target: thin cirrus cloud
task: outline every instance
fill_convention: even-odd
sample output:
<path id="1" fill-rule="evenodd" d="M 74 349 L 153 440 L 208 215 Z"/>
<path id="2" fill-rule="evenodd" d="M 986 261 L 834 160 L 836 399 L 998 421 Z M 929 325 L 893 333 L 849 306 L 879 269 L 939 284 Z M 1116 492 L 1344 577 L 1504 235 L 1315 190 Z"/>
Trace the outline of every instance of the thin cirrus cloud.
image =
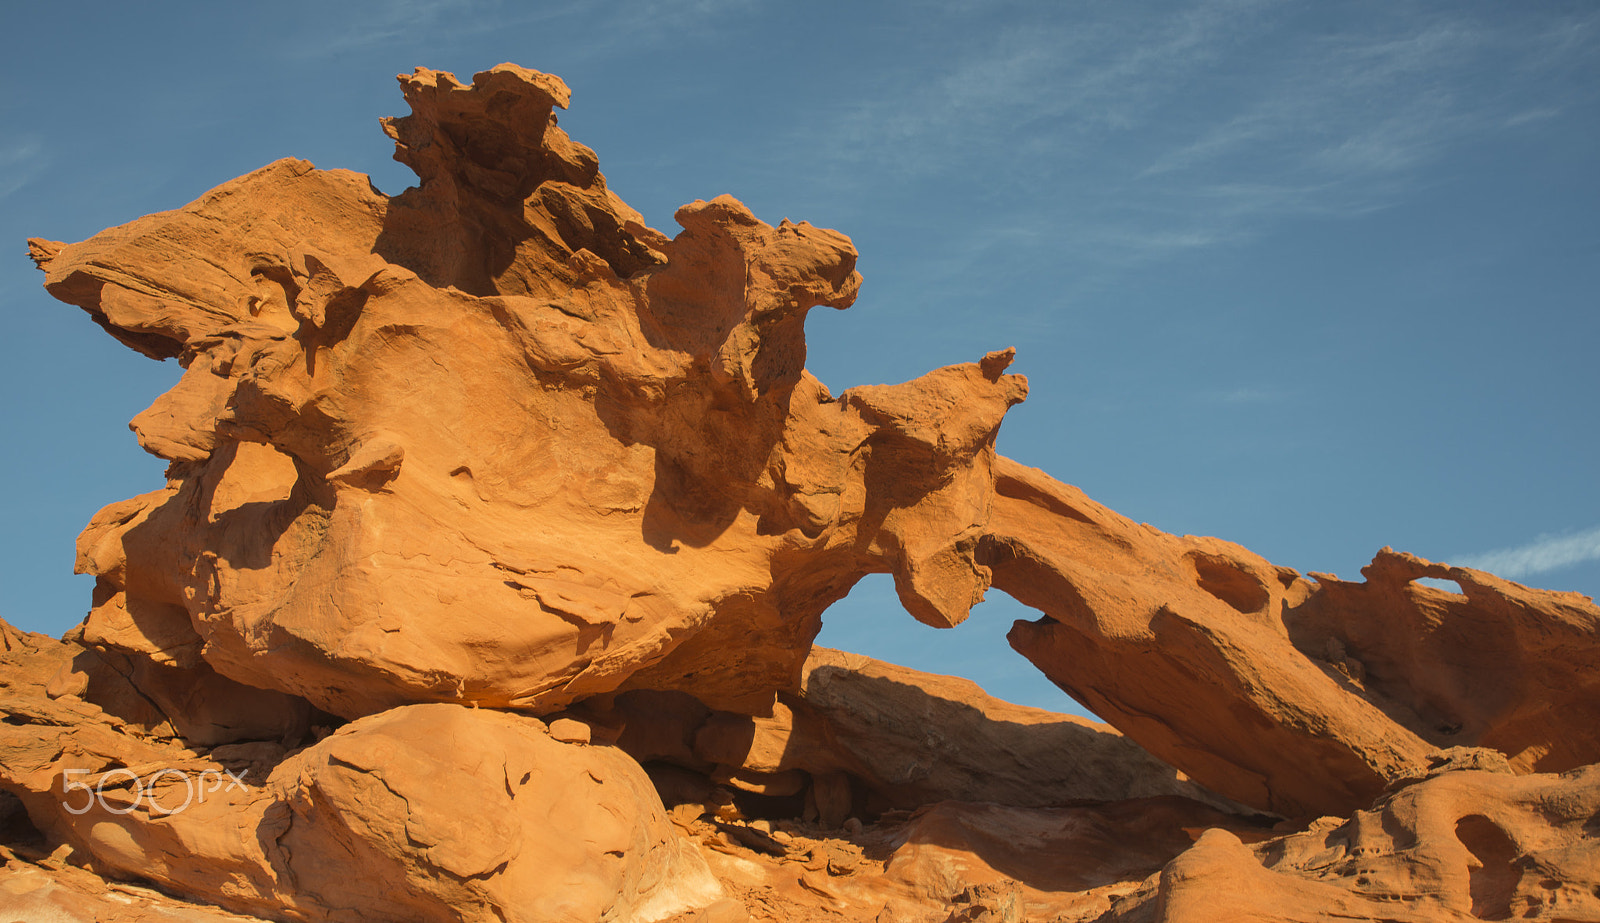
<path id="1" fill-rule="evenodd" d="M 1305 40 L 1293 4 L 1212 0 L 1175 17 L 1117 4 L 1098 17 L 1062 16 L 1035 7 L 1025 22 L 974 22 L 963 46 L 939 58 L 938 70 L 902 70 L 894 83 L 868 88 L 849 110 L 802 131 L 827 143 L 792 146 L 812 164 L 828 164 L 846 186 L 866 162 L 892 168 L 896 183 L 969 175 L 975 165 L 1027 177 L 1027 192 L 1013 207 L 1059 215 L 1055 238 L 1075 244 L 1098 264 L 1131 266 L 1196 248 L 1232 245 L 1261 235 L 1288 217 L 1353 218 L 1391 207 L 1432 183 L 1447 181 L 1452 157 L 1499 131 L 1533 131 L 1561 116 L 1584 90 L 1548 78 L 1580 60 L 1597 16 L 1486 17 L 1444 8 L 1379 17 L 1330 36 Z"/>
<path id="2" fill-rule="evenodd" d="M 0 149 L 0 199 L 7 198 L 43 173 L 46 165 L 42 143 L 36 138 L 24 138 Z"/>
<path id="3" fill-rule="evenodd" d="M 307 22 L 304 36 L 284 49 L 287 57 L 298 60 L 320 58 L 338 54 L 380 49 L 400 43 L 445 44 L 491 33 L 508 26 L 507 17 L 500 14 L 500 5 L 492 0 L 389 0 L 379 3 L 355 3 L 330 8 L 327 15 Z M 562 9 L 551 11 L 536 10 L 520 12 L 519 23 L 561 14 Z"/>
<path id="4" fill-rule="evenodd" d="M 1600 559 L 1600 526 L 1585 531 L 1562 536 L 1547 535 L 1521 546 L 1501 549 L 1464 557 L 1455 563 L 1513 579 L 1540 574 Z"/>
<path id="5" fill-rule="evenodd" d="M 446 52 L 459 53 L 472 64 L 456 77 L 464 79 L 496 62 L 476 57 L 485 47 L 496 45 L 496 39 L 531 33 L 544 38 L 562 35 L 581 36 L 581 40 L 562 42 L 562 56 L 567 62 L 611 60 L 625 62 L 641 50 L 670 41 L 687 30 L 706 35 L 740 22 L 757 4 L 756 0 L 574 0 L 558 4 L 521 4 L 495 0 L 365 0 L 330 6 L 326 13 L 307 23 L 300 39 L 285 48 L 285 56 L 293 60 L 314 59 L 349 52 L 380 51 L 409 46 L 425 59 L 413 62 L 442 67 Z M 547 45 L 542 41 L 529 42 L 527 51 L 512 54 L 511 62 L 539 69 L 550 66 L 545 60 L 521 57 Z"/>

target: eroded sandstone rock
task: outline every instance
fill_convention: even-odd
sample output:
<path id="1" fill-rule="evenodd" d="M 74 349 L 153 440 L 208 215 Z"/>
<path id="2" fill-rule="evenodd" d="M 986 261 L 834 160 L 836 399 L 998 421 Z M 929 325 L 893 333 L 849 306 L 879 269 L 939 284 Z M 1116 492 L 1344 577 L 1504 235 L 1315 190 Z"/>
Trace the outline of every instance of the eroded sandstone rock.
<path id="1" fill-rule="evenodd" d="M 1009 641 L 1056 683 L 1135 741 L 1213 790 L 1252 806 L 1295 818 L 1346 814 L 1371 802 L 1390 782 L 1418 775 L 1435 748 L 1463 745 L 1503 747 L 1524 768 L 1563 768 L 1600 761 L 1600 673 L 1600 610 L 1586 596 L 1531 590 L 1477 571 L 1438 565 L 1383 549 L 1357 585 L 1318 574 L 1315 582 L 1226 541 L 1168 534 L 1120 516 L 1039 471 L 1002 458 L 996 462 L 997 494 L 980 560 L 992 567 L 994 585 L 1046 614 L 1039 621 L 1015 623 Z M 1419 576 L 1458 580 L 1466 597 L 1414 583 Z"/>
<path id="2" fill-rule="evenodd" d="M 1306 603 L 1284 614 L 1284 623 L 1296 648 L 1314 661 L 1319 658 L 1387 715 L 1437 746 L 1489 747 L 1505 753 L 1519 771 L 1558 772 L 1600 761 L 1600 610 L 1584 595 L 1529 588 L 1478 570 L 1438 564 L 1384 548 L 1362 572 L 1365 582 L 1344 582 L 1330 575 L 1314 574 L 1319 588 Z M 1419 583 L 1419 578 L 1453 581 L 1461 593 Z"/>
<path id="3" fill-rule="evenodd" d="M 243 744 L 203 750 L 147 733 L 70 694 L 51 699 L 38 680 L 48 667 L 71 656 L 70 643 L 5 654 L 7 684 L 0 708 L 0 784 L 20 797 L 35 825 L 102 875 L 139 880 L 237 912 L 277 919 L 355 923 L 376 918 L 427 921 L 655 921 L 720 900 L 723 893 L 698 854 L 675 833 L 649 780 L 637 764 L 616 750 L 564 744 L 551 738 L 540 720 L 520 715 L 444 704 L 406 706 L 353 722 L 304 749 L 255 752 Z"/>
<path id="4" fill-rule="evenodd" d="M 729 196 L 683 206 L 674 238 L 651 229 L 607 187 L 594 154 L 555 125 L 568 90 L 556 77 L 504 64 L 463 83 L 426 68 L 400 79 L 411 114 L 384 123 L 421 185 L 390 198 L 358 174 L 283 159 L 179 208 L 71 244 L 29 241 L 49 291 L 146 356 L 179 359 L 184 377 L 130 424 L 143 447 L 170 462 L 165 487 L 102 509 L 79 536 L 77 569 L 97 578 L 90 616 L 61 643 L 0 626 L 0 781 L 48 843 L 91 868 L 271 919 L 823 920 L 1214 919 L 1586 918 L 1596 886 L 1593 764 L 1600 760 L 1600 614 L 1588 598 L 1539 591 L 1384 549 L 1357 584 L 1278 567 L 1234 544 L 1134 524 L 1044 474 L 994 454 L 1000 420 L 1027 392 L 1007 349 L 903 383 L 831 393 L 804 370 L 806 312 L 850 306 L 861 283 L 848 237 L 802 223 L 766 224 Z M 999 703 L 956 681 L 810 647 L 824 611 L 865 574 L 883 572 L 917 621 L 953 626 L 992 583 L 1045 615 L 1012 628 L 1012 646 L 1122 733 Z M 1209 796 L 1135 745 L 1226 797 L 1297 821 L 1353 815 L 1250 849 L 1251 823 L 1169 795 Z M 252 780 L 171 812 L 182 779 L 222 771 Z M 66 780 L 109 773 L 123 781 L 81 814 Z M 783 828 L 743 810 L 737 799 L 759 798 L 810 817 Z M 0 892 L 67 892 L 8 861 Z M 1135 881 L 1199 838 L 1141 890 Z M 1416 583 L 1420 577 L 1456 581 L 1459 595 Z M 650 760 L 671 818 L 639 764 Z M 154 777 L 153 801 L 130 785 Z"/>
<path id="5" fill-rule="evenodd" d="M 1037 920 L 1061 923 L 1096 920 L 1118 900 L 1141 895 L 1141 881 L 1190 847 L 1205 829 L 1229 830 L 1251 842 L 1268 835 L 1250 822 L 1183 798 L 1167 797 L 1106 804 L 1048 808 L 1024 808 L 972 802 L 940 802 L 912 812 L 894 812 L 871 824 L 830 831 L 802 821 L 723 821 L 713 814 L 673 809 L 673 820 L 699 845 L 711 866 L 755 920 L 809 923 L 830 920 L 895 921 L 902 923 L 1020 923 Z M 698 917 L 686 915 L 673 923 L 688 923 Z"/>
<path id="6" fill-rule="evenodd" d="M 224 186 L 179 211 L 147 217 L 75 245 L 33 242 L 49 288 L 136 349 L 185 362 L 183 380 L 132 423 L 144 447 L 172 461 L 167 488 L 105 508 L 80 538 L 79 567 L 99 580 L 85 641 L 156 664 L 210 668 L 246 686 L 277 690 L 347 718 L 424 700 L 548 712 L 625 689 L 682 690 L 713 709 L 766 717 L 776 691 L 794 692 L 822 612 L 866 572 L 889 571 L 910 614 L 935 626 L 959 621 L 992 580 L 1048 617 L 1015 628 L 1012 643 L 1068 691 L 1157 755 L 1229 798 L 1292 817 L 1352 811 L 1442 745 L 1501 746 L 1526 768 L 1562 768 L 1600 759 L 1595 671 L 1600 614 L 1591 603 L 1385 552 L 1364 585 L 1309 580 L 1222 540 L 1171 536 L 1127 521 L 1056 481 L 993 454 L 1000 419 L 1027 391 L 1004 351 L 900 385 L 853 388 L 836 399 L 803 370 L 805 312 L 850 304 L 860 283 L 849 238 L 802 224 L 766 225 L 728 196 L 683 207 L 676 239 L 651 230 L 606 187 L 594 156 L 553 123 L 568 94 L 558 79 L 505 64 L 465 85 L 425 68 L 401 81 L 414 114 L 385 123 L 422 185 L 385 198 L 357 175 L 284 160 Z M 1452 599 L 1413 580 L 1456 574 L 1469 595 Z"/>
<path id="7" fill-rule="evenodd" d="M 893 886 L 885 889 L 938 905 L 984 904 L 981 894 L 962 899 L 972 888 L 1014 888 L 1015 920 L 1052 919 L 1071 914 L 1073 918 L 1091 919 L 1110 909 L 1113 900 L 1135 890 L 1128 883 L 1141 877 L 1143 869 L 1158 866 L 1188 849 L 1202 830 L 1219 829 L 1254 842 L 1264 833 L 1236 816 L 1230 816 L 1185 799 L 1172 797 L 1124 800 L 1113 804 L 1021 809 L 988 803 L 944 802 L 919 811 L 891 835 L 894 848 L 883 871 Z M 1003 919 L 1007 905 L 990 897 L 986 911 Z"/>
<path id="8" fill-rule="evenodd" d="M 1190 782 L 1107 725 L 1081 718 L 1013 704 L 990 697 L 970 681 L 912 670 L 859 655 L 815 647 L 807 658 L 798 693 L 778 695 L 768 716 L 751 716 L 713 710 L 687 694 L 636 691 L 584 703 L 581 710 L 638 760 L 663 762 L 699 772 L 731 790 L 781 797 L 795 796 L 828 826 L 836 827 L 851 815 L 870 817 L 891 809 L 911 810 L 942 801 L 990 802 L 1007 806 L 1035 807 L 1174 795 L 1238 810 L 1236 806 Z"/>
<path id="9" fill-rule="evenodd" d="M 176 899 L 150 888 L 122 882 L 110 882 L 91 872 L 53 863 L 48 867 L 21 861 L 12 861 L 0 865 L 0 918 L 28 923 L 265 923 L 262 918 L 235 914 L 204 904 L 196 904 Z"/>
<path id="10" fill-rule="evenodd" d="M 1574 921 L 1600 919 L 1600 767 L 1590 766 L 1563 775 L 1526 775 L 1477 771 L 1449 771 L 1398 791 L 1347 821 L 1321 819 L 1305 831 L 1248 847 L 1228 831 L 1213 828 L 1106 919 L 1112 921 L 1327 923 L 1345 920 L 1439 921 L 1502 920 Z"/>
<path id="11" fill-rule="evenodd" d="M 804 371 L 803 318 L 813 305 L 849 306 L 860 282 L 849 238 L 804 224 L 766 225 L 730 196 L 684 206 L 676 239 L 651 230 L 605 186 L 591 151 L 568 140 L 550 113 L 568 97 L 559 79 L 505 64 L 464 85 L 427 69 L 400 79 L 414 114 L 385 124 L 423 185 L 386 199 L 358 175 L 285 159 L 232 182 L 178 211 L 146 217 L 74 245 L 32 242 L 51 294 L 78 305 L 130 347 L 186 365 L 182 381 L 132 422 L 144 448 L 172 461 L 167 488 L 104 509 L 81 537 L 79 567 L 100 581 L 85 636 L 166 663 L 203 659 L 226 677 L 300 696 L 347 719 L 422 700 L 546 711 L 619 688 L 687 689 L 718 706 L 751 711 L 794 682 L 821 613 L 865 573 L 890 571 L 910 612 L 933 625 L 959 622 L 988 584 L 972 554 L 990 502 L 994 430 L 1027 389 L 1003 352 L 901 385 L 857 388 L 836 398 Z"/>

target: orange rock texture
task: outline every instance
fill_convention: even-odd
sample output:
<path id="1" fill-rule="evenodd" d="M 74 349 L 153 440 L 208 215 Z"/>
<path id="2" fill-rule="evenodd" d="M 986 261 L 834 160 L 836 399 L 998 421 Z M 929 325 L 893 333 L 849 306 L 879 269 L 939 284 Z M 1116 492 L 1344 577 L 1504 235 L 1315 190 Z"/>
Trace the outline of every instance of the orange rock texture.
<path id="1" fill-rule="evenodd" d="M 427 70 L 401 80 L 414 114 L 384 123 L 422 185 L 386 200 L 362 176 L 281 160 L 171 213 L 149 216 L 74 246 L 32 242 L 51 294 L 79 305 L 131 347 L 184 362 L 183 380 L 131 424 L 144 448 L 172 462 L 166 488 L 103 510 L 81 537 L 79 569 L 99 578 L 95 610 L 84 630 L 97 643 L 167 663 L 206 662 L 239 681 L 294 694 L 347 719 L 422 700 L 547 712 L 592 695 L 633 687 L 691 690 L 706 701 L 751 710 L 794 681 L 823 611 L 866 573 L 891 571 L 912 614 L 932 624 L 958 623 L 988 583 L 973 556 L 992 495 L 993 436 L 1005 411 L 1026 393 L 1005 352 L 901 385 L 859 388 L 835 397 L 804 371 L 803 317 L 814 305 L 849 306 L 860 282 L 849 238 L 805 224 L 766 225 L 729 196 L 680 208 L 678 237 L 659 235 L 607 189 L 593 153 L 567 139 L 550 114 L 568 95 L 559 79 L 504 65 L 464 85 Z"/>
<path id="2" fill-rule="evenodd" d="M 1344 813 L 1370 802 L 1389 782 L 1415 775 L 1436 747 L 1487 746 L 1503 749 L 1523 770 L 1560 771 L 1600 760 L 1600 611 L 1587 596 L 1529 589 L 1482 572 L 1436 564 L 1384 548 L 1364 571 L 1366 583 L 1347 583 L 1323 574 L 1307 579 L 1225 540 L 1170 535 L 1126 519 L 1038 471 L 1001 458 L 996 464 L 997 496 L 980 558 L 993 568 L 994 585 L 1045 613 L 1044 619 L 1014 625 L 1010 643 L 1069 693 L 1156 754 L 1222 794 L 1263 810 L 1298 818 Z M 1421 577 L 1455 580 L 1465 595 L 1415 583 Z"/>
<path id="3" fill-rule="evenodd" d="M 142 447 L 169 462 L 166 486 L 99 512 L 78 539 L 78 570 L 97 579 L 89 616 L 60 641 L 0 627 L 0 910 L 43 919 L 542 921 L 1600 919 L 1600 611 L 1589 601 L 1382 549 L 1359 583 L 1277 567 L 1236 544 L 1138 525 L 993 449 L 1004 414 L 1028 394 L 1006 348 L 907 382 L 830 392 L 804 369 L 807 311 L 851 306 L 861 282 L 849 237 L 803 223 L 767 224 L 729 195 L 685 205 L 669 238 L 608 190 L 596 156 L 556 126 L 570 93 L 558 77 L 504 64 L 471 80 L 421 68 L 399 80 L 411 113 L 382 123 L 420 185 L 388 198 L 358 174 L 282 159 L 181 207 L 73 243 L 28 242 L 48 289 L 136 351 L 182 363 L 183 379 L 130 423 Z M 998 702 L 971 685 L 813 646 L 823 612 L 869 573 L 890 573 L 905 610 L 927 626 L 955 626 L 992 586 L 1041 611 L 1009 635 L 1015 649 L 1113 727 Z"/>

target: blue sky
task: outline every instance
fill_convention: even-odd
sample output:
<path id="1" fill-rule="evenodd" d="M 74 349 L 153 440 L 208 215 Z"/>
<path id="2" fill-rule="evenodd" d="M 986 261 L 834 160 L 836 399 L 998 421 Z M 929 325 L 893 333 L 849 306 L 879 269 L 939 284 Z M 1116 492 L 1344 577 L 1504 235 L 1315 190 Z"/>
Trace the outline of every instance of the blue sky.
<path id="1" fill-rule="evenodd" d="M 411 183 L 375 120 L 405 111 L 392 76 L 419 64 L 469 75 L 505 60 L 561 75 L 575 91 L 562 126 L 597 151 L 612 187 L 667 233 L 678 204 L 731 192 L 767 220 L 808 220 L 852 235 L 866 283 L 854 309 L 812 313 L 809 366 L 832 388 L 904 379 L 1012 344 L 1033 391 L 1002 428 L 1000 450 L 1079 486 L 1118 511 L 1172 532 L 1221 535 L 1292 567 L 1351 576 L 1384 544 L 1437 560 L 1486 566 L 1533 585 L 1600 595 L 1600 413 L 1600 7 L 1591 2 L 1078 2 L 766 3 L 745 1 L 521 3 L 13 4 L 0 45 L 11 91 L 0 102 L 0 225 L 12 256 L 0 262 L 7 340 L 0 618 L 59 634 L 88 608 L 89 578 L 71 576 L 73 537 L 100 505 L 161 486 L 161 464 L 140 452 L 125 424 L 179 374 L 119 346 L 78 312 L 47 297 L 22 245 L 28 235 L 75 241 L 152 211 L 179 207 L 213 186 L 285 155 L 369 173 L 385 193 Z M 996 593 L 962 628 L 936 633 L 901 613 L 887 579 L 871 578 L 827 616 L 822 642 L 973 679 L 1014 700 L 1064 709 L 1068 701 L 1004 645 L 1004 631 L 1027 612 Z"/>

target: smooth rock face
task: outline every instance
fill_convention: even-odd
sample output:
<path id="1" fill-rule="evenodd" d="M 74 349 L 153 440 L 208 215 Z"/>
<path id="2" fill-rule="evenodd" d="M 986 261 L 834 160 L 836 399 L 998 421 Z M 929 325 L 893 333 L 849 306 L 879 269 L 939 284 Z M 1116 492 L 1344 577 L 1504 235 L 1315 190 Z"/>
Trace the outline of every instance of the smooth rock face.
<path id="1" fill-rule="evenodd" d="M 607 187 L 596 157 L 555 125 L 569 91 L 556 77 L 504 64 L 463 83 L 427 68 L 399 79 L 412 113 L 383 123 L 421 185 L 389 198 L 358 174 L 282 159 L 181 207 L 73 243 L 28 242 L 48 289 L 138 352 L 181 361 L 184 377 L 130 424 L 142 446 L 170 462 L 164 487 L 103 508 L 79 535 L 77 569 L 97 578 L 90 615 L 61 642 L 0 627 L 0 913 L 115 914 L 80 895 L 81 866 L 271 920 L 833 921 L 1599 919 L 1600 607 L 1384 548 L 1358 583 L 1281 568 L 1228 541 L 1160 533 L 993 451 L 999 423 L 1028 390 L 1006 349 L 905 382 L 831 393 L 805 370 L 804 317 L 813 306 L 849 307 L 861 283 L 849 238 L 805 223 L 768 225 L 728 195 L 683 206 L 675 238 L 651 229 Z M 969 684 L 811 646 L 824 611 L 867 573 L 889 573 L 910 616 L 936 628 L 958 624 L 992 584 L 1044 614 L 1012 627 L 1011 645 L 1119 731 L 994 701 Z M 1306 829 L 1251 847 L 1261 819 L 1224 814 L 1239 803 Z M 242 778 L 185 802 L 191 779 Z M 75 779 L 120 778 L 91 800 Z M 1461 594 L 1416 583 L 1453 580 Z"/>

